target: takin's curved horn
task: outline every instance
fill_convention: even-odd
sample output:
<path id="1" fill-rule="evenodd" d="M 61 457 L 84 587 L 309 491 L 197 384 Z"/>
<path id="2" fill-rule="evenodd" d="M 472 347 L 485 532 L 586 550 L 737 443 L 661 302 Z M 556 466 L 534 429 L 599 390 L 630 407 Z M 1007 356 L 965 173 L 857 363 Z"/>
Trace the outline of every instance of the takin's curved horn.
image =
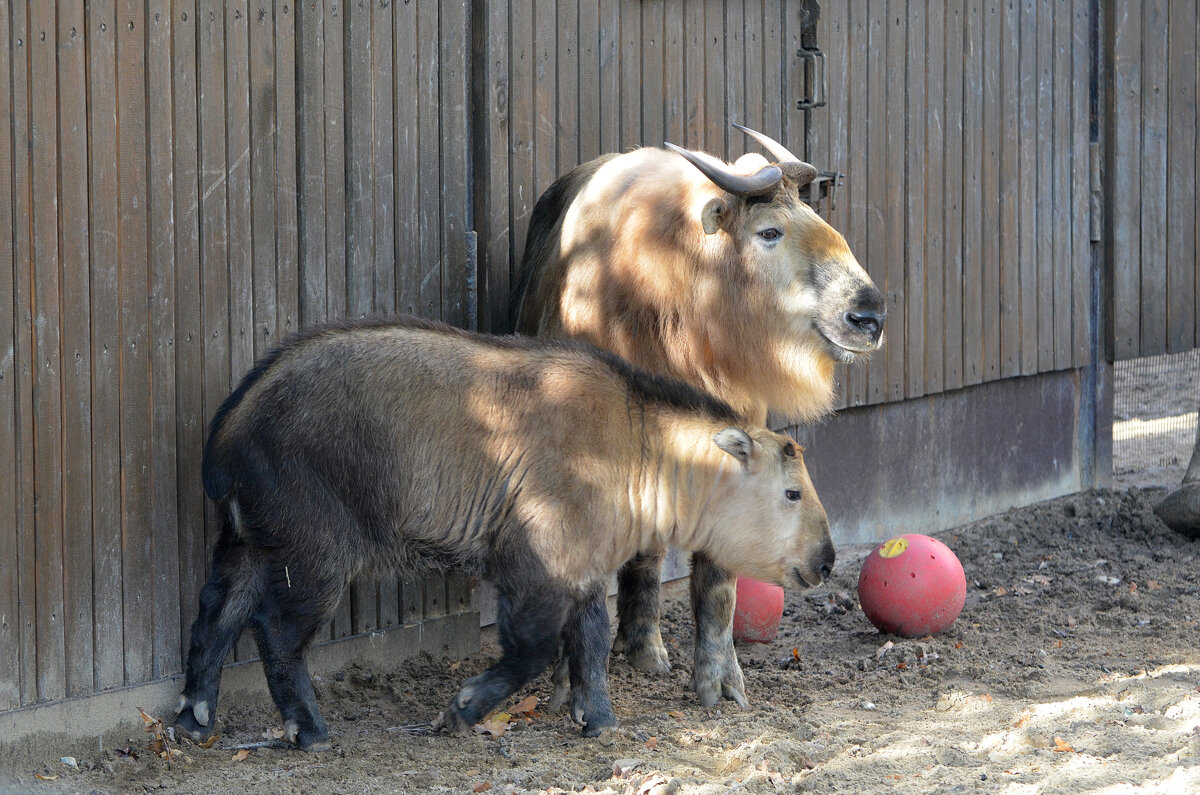
<path id="1" fill-rule="evenodd" d="M 802 188 L 810 183 L 818 175 L 815 167 L 801 160 L 789 151 L 786 147 L 762 133 L 733 122 L 732 126 L 750 137 L 771 153 L 777 160 L 780 167 L 788 178 L 796 182 L 798 187 Z"/>
<path id="2" fill-rule="evenodd" d="M 762 196 L 775 190 L 783 178 L 785 172 L 780 166 L 768 164 L 752 175 L 737 174 L 707 158 L 701 157 L 695 153 L 668 142 L 664 146 L 685 158 L 721 189 L 738 196 L 751 197 Z"/>

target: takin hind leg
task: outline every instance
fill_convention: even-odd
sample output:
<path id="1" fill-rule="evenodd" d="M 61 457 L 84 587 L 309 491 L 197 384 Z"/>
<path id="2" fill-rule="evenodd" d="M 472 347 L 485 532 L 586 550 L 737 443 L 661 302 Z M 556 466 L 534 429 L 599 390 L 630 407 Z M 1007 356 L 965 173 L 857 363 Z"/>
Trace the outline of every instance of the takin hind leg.
<path id="1" fill-rule="evenodd" d="M 323 575 L 303 566 L 275 563 L 262 599 L 253 616 L 253 626 L 270 693 L 283 718 L 286 739 L 304 751 L 330 751 L 329 731 L 320 713 L 306 661 L 306 653 L 316 632 L 331 616 L 339 601 L 347 581 L 327 573 Z"/>
<path id="2" fill-rule="evenodd" d="M 502 651 L 500 659 L 481 674 L 466 680 L 434 726 L 455 732 L 466 729 L 482 720 L 491 710 L 520 687 L 535 677 L 553 661 L 557 653 L 570 598 L 563 588 L 554 588 L 543 582 L 525 582 L 515 595 L 498 582 L 498 630 Z"/>
<path id="3" fill-rule="evenodd" d="M 575 603 L 568 615 L 563 631 L 563 659 L 568 662 L 571 699 L 571 718 L 582 727 L 584 736 L 596 737 L 605 729 L 616 725 L 608 688 L 609 622 L 606 600 L 606 589 L 599 583 L 589 594 Z"/>
<path id="4" fill-rule="evenodd" d="M 222 530 L 214 550 L 210 577 L 200 592 L 198 616 L 193 623 L 186 669 L 185 684 L 174 725 L 194 741 L 200 742 L 211 735 L 215 727 L 221 666 L 246 625 L 260 597 L 261 573 L 253 561 L 248 547 L 234 536 L 227 525 Z"/>
<path id="5" fill-rule="evenodd" d="M 692 558 L 690 591 L 695 623 L 695 641 L 692 686 L 703 706 L 712 707 L 723 697 L 734 701 L 744 708 L 748 705 L 743 674 L 737 659 L 732 636 L 732 627 L 736 596 L 735 579 L 731 573 L 714 563 L 705 555 L 696 552 Z"/>
<path id="6" fill-rule="evenodd" d="M 668 673 L 671 667 L 660 630 L 661 596 L 661 570 L 666 550 L 660 549 L 638 554 L 621 568 L 618 574 L 618 595 L 617 600 L 618 628 L 612 652 L 622 654 L 631 665 L 639 670 L 654 673 Z"/>

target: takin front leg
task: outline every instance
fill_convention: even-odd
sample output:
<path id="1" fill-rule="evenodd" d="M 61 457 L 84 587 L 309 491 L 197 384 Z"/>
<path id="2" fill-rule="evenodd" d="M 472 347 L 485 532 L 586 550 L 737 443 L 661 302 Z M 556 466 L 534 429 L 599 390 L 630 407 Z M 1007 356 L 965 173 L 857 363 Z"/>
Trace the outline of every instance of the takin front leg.
<path id="1" fill-rule="evenodd" d="M 200 592 L 198 614 L 192 626 L 184 689 L 177 710 L 175 726 L 197 743 L 211 736 L 215 727 L 221 668 L 225 659 L 247 624 L 258 600 L 261 587 L 261 573 L 254 564 L 246 546 L 235 538 L 227 525 L 222 530 L 214 551 L 210 577 Z"/>
<path id="2" fill-rule="evenodd" d="M 634 668 L 651 673 L 666 673 L 670 671 L 670 665 L 660 629 L 661 595 L 661 572 L 665 549 L 638 554 L 621 568 L 618 574 L 618 595 L 617 600 L 618 628 L 612 652 L 622 654 Z"/>
<path id="3" fill-rule="evenodd" d="M 744 708 L 748 705 L 743 674 L 737 659 L 732 636 L 732 627 L 736 596 L 735 579 L 731 573 L 712 562 L 705 554 L 697 553 L 692 556 L 691 599 L 696 624 L 692 686 L 704 707 L 712 707 L 723 697 L 734 701 Z"/>
<path id="4" fill-rule="evenodd" d="M 520 585 L 516 595 L 500 589 L 497 625 L 502 651 L 500 659 L 481 674 L 466 680 L 434 726 L 456 732 L 466 729 L 482 720 L 489 712 L 517 689 L 535 677 L 550 664 L 558 653 L 563 626 L 570 598 L 564 589 L 550 587 L 547 583 L 530 580 Z M 498 590 L 505 586 L 497 582 Z"/>

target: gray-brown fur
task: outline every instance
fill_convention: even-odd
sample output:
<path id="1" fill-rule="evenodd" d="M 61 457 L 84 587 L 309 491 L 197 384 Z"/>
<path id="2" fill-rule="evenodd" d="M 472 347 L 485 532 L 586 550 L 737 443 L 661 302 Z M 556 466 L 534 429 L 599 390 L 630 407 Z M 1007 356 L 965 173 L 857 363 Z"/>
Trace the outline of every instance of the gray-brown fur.
<path id="1" fill-rule="evenodd" d="M 816 172 L 764 135 L 746 131 L 777 157 L 776 165 L 753 153 L 729 165 L 707 154 L 646 148 L 596 159 L 565 174 L 546 191 L 534 208 L 511 312 L 513 328 L 520 333 L 581 339 L 611 351 L 650 371 L 680 378 L 726 401 L 756 423 L 765 423 L 768 409 L 794 420 L 811 420 L 830 411 L 835 363 L 859 360 L 881 345 L 885 311 L 884 298 L 852 255 L 844 239 L 799 199 L 798 188 Z M 693 675 L 702 704 L 711 705 L 724 695 L 745 704 L 741 672 L 731 647 L 731 612 L 720 607 L 733 599 L 733 580 L 703 554 L 692 557 L 693 580 L 707 584 L 696 596 L 696 671 L 723 670 L 718 681 L 707 675 Z M 670 667 L 658 624 L 660 572 L 664 549 L 649 549 L 633 559 L 619 574 L 618 629 L 613 648 L 641 670 L 666 671 Z"/>
<path id="2" fill-rule="evenodd" d="M 305 749 L 329 744 L 303 658 L 314 633 L 331 615 L 346 584 L 357 574 L 450 568 L 492 580 L 499 594 L 500 661 L 466 683 L 443 714 L 449 729 L 468 727 L 552 661 L 562 641 L 568 652 L 572 715 L 591 735 L 614 723 L 606 682 L 608 626 L 603 587 L 610 573 L 641 549 L 667 544 L 704 551 L 724 564 L 771 581 L 818 581 L 834 556 L 826 519 L 795 445 L 785 437 L 746 423 L 726 405 L 684 384 L 644 373 L 609 354 L 578 344 L 476 335 L 425 321 L 401 319 L 320 327 L 295 337 L 260 362 L 214 416 L 203 462 L 203 484 L 224 518 L 194 629 L 177 725 L 198 739 L 214 728 L 221 661 L 246 625 L 253 627 L 273 698 L 281 711 L 289 739 Z"/>

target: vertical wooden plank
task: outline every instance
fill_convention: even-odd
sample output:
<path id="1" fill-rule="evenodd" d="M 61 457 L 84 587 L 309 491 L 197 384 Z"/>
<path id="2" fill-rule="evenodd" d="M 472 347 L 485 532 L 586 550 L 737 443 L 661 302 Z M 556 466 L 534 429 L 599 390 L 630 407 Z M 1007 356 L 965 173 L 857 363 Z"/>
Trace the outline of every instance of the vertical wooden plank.
<path id="1" fill-rule="evenodd" d="M 635 141 L 640 140 L 640 100 L 640 91 L 627 104 L 621 94 L 621 84 L 624 67 L 623 39 L 619 4 L 620 0 L 599 0 L 597 9 L 598 21 L 598 76 L 600 104 L 605 110 L 599 117 L 599 137 L 596 154 L 622 151 L 622 131 L 628 128 L 634 133 L 629 136 Z M 640 44 L 640 19 L 635 16 L 628 35 Z M 637 50 L 632 50 L 630 54 L 637 63 Z M 595 155 L 585 155 L 586 160 Z"/>
<path id="2" fill-rule="evenodd" d="M 867 42 L 868 46 L 866 76 L 867 98 L 864 116 L 866 127 L 865 144 L 868 149 L 866 169 L 860 172 L 867 176 L 866 216 L 867 268 L 875 283 L 884 293 L 887 301 L 887 279 L 890 256 L 886 216 L 895 175 L 888 173 L 887 149 L 888 127 L 886 123 L 888 11 L 886 3 L 867 4 Z M 865 403 L 878 403 L 884 401 L 885 395 L 888 350 L 902 344 L 902 335 L 895 333 L 901 319 L 891 314 L 892 306 L 888 300 L 887 338 L 884 351 L 872 358 L 867 369 Z"/>
<path id="3" fill-rule="evenodd" d="M 817 118 L 813 128 L 811 156 L 819 169 L 846 173 L 848 169 L 849 95 L 852 90 L 849 80 L 849 64 L 852 57 L 849 35 L 849 4 L 838 4 L 824 7 L 818 23 L 817 41 L 826 52 L 827 86 L 827 105 Z M 824 211 L 827 222 L 848 235 L 848 208 L 845 191 L 836 194 L 833 208 L 826 207 Z M 861 375 L 862 364 L 839 366 L 836 375 L 837 391 L 835 408 L 842 408 L 848 405 L 848 382 L 852 370 Z"/>
<path id="4" fill-rule="evenodd" d="M 510 0 L 511 31 L 510 82 L 510 150 L 509 199 L 511 223 L 512 249 L 516 257 L 509 268 L 512 274 L 522 258 L 529 218 L 536 199 L 533 147 L 535 135 L 534 71 L 536 67 L 536 52 L 533 31 L 534 0 Z"/>
<path id="5" fill-rule="evenodd" d="M 1141 183 L 1142 199 L 1140 208 L 1141 242 L 1138 260 L 1141 267 L 1140 299 L 1141 339 L 1140 356 L 1156 355 L 1166 352 L 1166 270 L 1163 266 L 1167 259 L 1166 237 L 1163 233 L 1163 221 L 1167 216 L 1167 73 L 1168 1 L 1142 3 Z M 1060 35 L 1066 33 L 1067 13 L 1060 12 Z M 1059 53 L 1064 56 L 1068 54 L 1060 48 Z M 1061 361 L 1064 354 L 1055 358 Z"/>
<path id="6" fill-rule="evenodd" d="M 149 343 L 151 431 L 150 468 L 151 487 L 149 525 L 153 556 L 152 618 L 154 635 L 152 676 L 158 678 L 181 672 L 179 568 L 176 387 L 176 279 L 173 147 L 172 13 L 170 3 L 158 0 L 148 4 L 146 44 L 147 115 L 149 258 Z"/>
<path id="7" fill-rule="evenodd" d="M 300 285 L 299 323 L 305 325 L 325 319 L 327 315 L 326 295 L 327 277 L 326 239 L 325 90 L 325 16 L 322 4 L 301 3 L 295 6 L 297 34 L 297 78 L 299 89 L 297 97 L 298 172 L 300 176 L 298 202 L 299 240 L 298 260 Z"/>
<path id="8" fill-rule="evenodd" d="M 1037 291 L 1038 195 L 1041 188 L 1037 182 L 1038 45 L 1038 5 L 1035 0 L 1022 0 L 1020 5 L 1019 32 L 1018 130 L 1017 177 L 1018 186 L 1017 205 L 1019 235 L 1017 253 L 1019 278 L 1020 374 L 1027 375 L 1037 372 L 1038 354 L 1038 298 Z"/>
<path id="9" fill-rule="evenodd" d="M 148 302 L 147 132 L 145 52 L 146 21 L 144 5 L 136 0 L 121 0 L 118 6 L 117 63 L 118 129 L 118 211 L 120 250 L 119 286 L 120 332 L 122 515 L 122 546 L 125 638 L 125 678 L 127 684 L 146 682 L 153 676 L 153 557 L 151 529 L 151 492 L 149 481 L 151 409 L 150 402 L 150 352 Z"/>
<path id="10" fill-rule="evenodd" d="M 494 333 L 511 332 L 508 320 L 508 306 L 511 288 L 513 260 L 517 255 L 511 230 L 509 194 L 510 133 L 511 113 L 510 30 L 508 20 L 508 2 L 484 4 L 478 7 L 477 19 L 481 19 L 484 30 L 475 34 L 482 43 L 483 50 L 477 54 L 484 76 L 473 100 L 480 113 L 474 122 L 481 135 L 476 144 L 475 156 L 476 171 L 481 177 L 481 188 L 476 191 L 476 220 L 481 233 L 480 248 L 480 327 Z"/>
<path id="11" fill-rule="evenodd" d="M 467 221 L 469 120 L 467 114 L 470 77 L 468 73 L 470 44 L 467 34 L 468 0 L 444 0 L 440 25 L 441 37 L 438 54 L 440 77 L 438 89 L 439 125 L 442 146 L 441 209 L 442 291 L 441 318 L 451 324 L 464 327 L 468 326 L 467 301 L 468 281 Z"/>
<path id="12" fill-rule="evenodd" d="M 230 0 L 225 5 L 225 47 L 227 195 L 228 204 L 230 309 L 230 345 L 232 376 L 230 388 L 251 368 L 255 357 L 254 308 L 254 247 L 252 227 L 250 97 L 251 90 L 249 17 L 251 13 L 248 0 Z"/>
<path id="13" fill-rule="evenodd" d="M 879 247 L 871 243 L 868 207 L 871 195 L 872 179 L 869 160 L 872 152 L 868 143 L 870 98 L 870 33 L 872 27 L 865 0 L 851 0 L 848 13 L 847 128 L 848 152 L 846 161 L 847 185 L 841 199 L 847 207 L 847 234 L 850 245 L 873 278 L 878 275 L 882 261 L 876 263 L 875 258 L 884 256 Z M 846 401 L 848 406 L 861 406 L 868 402 L 868 365 L 849 368 L 846 377 Z M 885 344 L 890 344 L 890 326 L 886 331 Z"/>
<path id="14" fill-rule="evenodd" d="M 965 386 L 983 381 L 983 275 L 984 243 L 981 239 L 983 207 L 988 198 L 983 193 L 982 159 L 985 155 L 981 132 L 984 120 L 983 87 L 985 64 L 983 58 L 983 9 L 981 0 L 968 0 L 965 10 L 963 83 L 964 87 L 962 176 L 964 188 L 962 213 L 963 225 L 963 292 L 962 311 L 963 377 Z"/>
<path id="15" fill-rule="evenodd" d="M 965 25 L 964 3 L 956 2 L 947 5 L 944 27 L 945 35 L 944 169 L 943 214 L 944 246 L 943 265 L 943 390 L 959 389 L 964 384 L 963 339 L 963 315 L 964 237 L 963 204 L 965 189 L 963 177 L 964 115 L 965 86 L 964 81 L 964 59 L 958 56 L 963 53 Z"/>
<path id="16" fill-rule="evenodd" d="M 392 100 L 396 87 L 393 72 L 393 4 L 376 3 L 372 9 L 370 51 L 372 59 L 370 68 L 372 81 L 372 182 L 374 193 L 371 202 L 374 214 L 373 231 L 373 251 L 374 289 L 372 311 L 389 315 L 394 312 L 396 291 L 395 238 L 394 112 Z"/>
<path id="17" fill-rule="evenodd" d="M 297 159 L 298 154 L 296 78 L 297 70 L 297 23 L 294 4 L 283 3 L 278 6 L 275 16 L 275 67 L 276 131 L 275 219 L 276 231 L 276 342 L 298 328 L 300 291 L 299 256 L 298 184 Z"/>
<path id="18" fill-rule="evenodd" d="M 0 711 L 21 706 L 21 659 L 20 604 L 19 535 L 20 526 L 18 460 L 18 390 L 15 288 L 14 213 L 15 195 L 10 191 L 0 191 L 0 545 L 10 553 L 0 556 Z M 10 108 L 12 100 L 11 82 L 14 52 L 10 6 L 4 5 L 0 12 L 0 108 Z M 11 125 L 0 125 L 0 185 L 12 185 L 15 156 Z"/>
<path id="19" fill-rule="evenodd" d="M 905 142 L 903 137 L 887 133 L 884 144 L 885 178 L 889 183 L 879 199 L 889 254 L 887 258 L 887 273 L 883 288 L 886 297 L 891 339 L 884 351 L 886 362 L 886 384 L 879 398 L 889 401 L 903 400 L 905 385 L 905 357 L 908 350 L 905 293 L 905 202 L 895 200 L 896 195 L 905 195 Z M 886 104 L 882 115 L 871 121 L 891 128 L 890 120 L 905 118 L 905 71 L 901 66 L 905 61 L 907 45 L 907 19 L 905 15 L 905 3 L 900 0 L 890 0 L 887 7 L 886 58 Z"/>
<path id="20" fill-rule="evenodd" d="M 344 4 L 346 34 L 346 108 L 345 115 L 346 163 L 346 248 L 347 314 L 352 317 L 362 317 L 372 312 L 374 292 L 374 213 L 372 205 L 375 195 L 373 182 L 372 109 L 373 90 L 372 19 L 373 3 L 368 0 L 352 0 Z"/>
<path id="21" fill-rule="evenodd" d="M 533 124 L 533 201 L 545 191 L 560 172 L 557 162 L 557 108 L 556 77 L 558 68 L 557 59 L 557 41 L 556 0 L 535 0 L 533 11 L 533 42 L 534 62 L 532 76 Z"/>
<path id="22" fill-rule="evenodd" d="M 277 138 L 275 54 L 275 33 L 274 14 L 282 11 L 257 4 L 249 9 L 249 56 L 246 77 L 249 87 L 249 118 L 250 140 L 249 160 L 250 232 L 252 259 L 252 279 L 253 355 L 256 360 L 279 342 L 276 270 L 276 223 L 275 192 Z"/>
<path id="23" fill-rule="evenodd" d="M 331 0 L 326 6 L 323 25 L 324 47 L 324 93 L 325 231 L 325 270 L 327 281 L 325 286 L 326 318 L 344 318 L 347 313 L 347 260 L 346 125 L 344 14 L 346 3 L 342 0 Z M 344 599 L 337 615 L 349 622 L 349 607 Z M 349 631 L 348 622 L 343 630 Z"/>
<path id="24" fill-rule="evenodd" d="M 31 155 L 32 217 L 33 357 L 31 369 L 34 443 L 32 475 L 34 480 L 35 578 L 37 645 L 37 693 L 39 701 L 54 700 L 65 696 L 65 640 L 63 606 L 62 422 L 60 269 L 58 231 L 59 212 L 57 188 L 58 167 L 57 104 L 56 22 L 54 6 L 45 3 L 31 5 L 29 24 L 31 119 L 29 143 Z"/>
<path id="25" fill-rule="evenodd" d="M 763 0 L 763 62 L 764 68 L 763 91 L 763 111 L 761 132 L 787 143 L 783 135 L 785 107 L 790 107 L 789 98 L 784 96 L 783 74 L 795 53 L 786 53 L 783 42 L 783 23 L 786 5 L 784 0 Z"/>
<path id="26" fill-rule="evenodd" d="M 413 90 L 393 92 L 394 136 L 396 239 L 396 310 L 414 315 L 420 311 L 420 288 L 422 268 L 420 257 L 419 230 L 417 222 L 420 201 L 418 180 L 420 161 L 417 93 Z M 400 4 L 393 9 L 393 75 L 397 85 L 416 86 L 418 78 L 417 4 Z"/>
<path id="27" fill-rule="evenodd" d="M 556 72 L 548 84 L 551 89 L 550 97 L 554 104 L 552 116 L 555 120 L 553 149 L 555 166 L 555 178 L 580 162 L 580 129 L 579 120 L 580 98 L 581 48 L 580 13 L 578 0 L 558 0 L 556 4 L 555 43 Z M 549 184 L 539 186 L 543 191 Z"/>
<path id="28" fill-rule="evenodd" d="M 417 12 L 418 50 L 418 116 L 419 156 L 418 160 L 420 193 L 418 225 L 421 269 L 420 312 L 423 316 L 437 318 L 441 316 L 442 300 L 440 239 L 441 190 L 440 146 L 438 78 L 438 4 L 421 4 Z"/>
<path id="29" fill-rule="evenodd" d="M 1091 30 L 1092 19 L 1091 4 L 1088 0 L 1075 0 L 1072 4 L 1072 95 L 1071 99 L 1072 197 L 1072 347 L 1072 364 L 1076 367 L 1088 366 L 1091 360 L 1091 325 L 1099 319 L 1092 317 L 1092 260 L 1090 218 L 1091 199 L 1090 134 Z"/>
<path id="30" fill-rule="evenodd" d="M 15 271 L 14 329 L 17 373 L 18 402 L 16 411 L 18 427 L 17 471 L 24 474 L 19 480 L 16 558 L 18 578 L 18 619 L 20 623 L 20 687 L 22 704 L 35 703 L 38 699 L 36 558 L 35 479 L 27 474 L 35 468 L 34 431 L 34 328 L 33 300 L 34 284 L 30 265 L 33 257 L 32 225 L 34 213 L 32 183 L 33 158 L 28 143 L 33 135 L 32 120 L 29 114 L 32 78 L 30 70 L 31 25 L 26 4 L 13 4 L 12 9 L 12 121 L 14 140 L 13 186 L 14 220 L 13 230 Z"/>
<path id="31" fill-rule="evenodd" d="M 207 576 L 204 534 L 205 499 L 200 477 L 205 421 L 203 394 L 205 365 L 202 314 L 203 288 L 201 274 L 198 78 L 199 58 L 197 9 L 195 0 L 176 2 L 172 14 L 174 142 L 176 317 L 175 348 L 176 371 L 179 575 L 180 633 L 178 655 L 184 660 L 190 639 L 190 629 L 197 613 L 199 592 Z"/>
<path id="32" fill-rule="evenodd" d="M 576 140 L 576 158 L 579 163 L 588 161 L 601 153 L 600 138 L 602 119 L 611 124 L 619 119 L 619 106 L 614 103 L 611 107 L 606 105 L 607 97 L 602 97 L 600 89 L 600 29 L 599 8 L 597 0 L 579 0 L 577 11 L 577 30 L 576 47 L 578 54 L 577 86 L 574 94 L 575 112 L 569 119 L 573 120 Z M 560 95 L 564 86 L 560 80 Z"/>
<path id="33" fill-rule="evenodd" d="M 906 187 L 904 244 L 905 248 L 904 298 L 905 302 L 905 378 L 904 395 L 910 398 L 925 394 L 925 364 L 926 330 L 929 319 L 926 309 L 926 180 L 929 175 L 928 163 L 938 156 L 926 146 L 925 124 L 931 113 L 926 90 L 926 17 L 924 4 L 914 3 L 907 6 L 906 74 L 906 100 L 905 115 L 908 131 L 905 144 L 905 161 Z"/>
<path id="34" fill-rule="evenodd" d="M 1186 350 L 1196 345 L 1197 307 L 1197 223 L 1198 211 L 1196 189 L 1198 123 L 1197 112 L 1197 9 L 1194 3 L 1175 1 L 1170 7 L 1168 54 L 1169 69 L 1168 86 L 1168 168 L 1166 242 L 1168 252 L 1166 324 L 1167 348 L 1171 353 Z"/>
<path id="35" fill-rule="evenodd" d="M 687 147 L 687 103 L 685 81 L 685 50 L 683 3 L 664 3 L 663 14 L 663 78 L 662 82 L 664 99 L 663 108 L 663 140 Z"/>
<path id="36" fill-rule="evenodd" d="M 634 27 L 634 14 L 641 17 L 640 45 L 636 50 L 640 58 L 640 81 L 635 75 L 632 37 L 625 33 L 627 58 L 631 65 L 623 68 L 622 90 L 628 102 L 636 102 L 641 114 L 640 136 L 633 140 L 623 139 L 622 146 L 626 148 L 637 143 L 650 146 L 660 146 L 667 140 L 666 117 L 666 82 L 665 67 L 666 33 L 664 25 L 665 4 L 645 4 L 637 0 L 623 0 L 623 34 L 627 27 Z M 641 85 L 664 88 L 643 92 Z M 633 99 L 633 86 L 637 86 L 637 99 Z"/>
<path id="37" fill-rule="evenodd" d="M 764 27 L 763 6 L 761 0 L 753 0 L 743 4 L 744 50 L 744 69 L 745 77 L 741 119 L 730 119 L 753 129 L 762 129 L 763 108 L 764 40 Z M 843 54 L 850 52 L 846 49 Z"/>
<path id="38" fill-rule="evenodd" d="M 724 151 L 727 159 L 735 159 L 742 152 L 745 140 L 742 134 L 731 128 L 729 122 L 745 124 L 742 120 L 746 117 L 745 104 L 747 33 L 743 4 L 739 2 L 726 3 L 720 32 L 725 36 L 724 63 L 718 74 L 724 74 L 723 101 L 723 112 L 720 118 L 713 121 L 727 142 Z"/>
<path id="39" fill-rule="evenodd" d="M 726 36 L 722 3 L 710 2 L 702 4 L 704 12 L 702 43 L 702 66 L 704 77 L 703 89 L 704 94 L 703 115 L 700 120 L 705 149 L 725 158 L 729 157 L 727 134 L 724 75 L 733 70 L 727 61 Z"/>
<path id="40" fill-rule="evenodd" d="M 925 207 L 925 302 L 924 393 L 937 394 L 944 390 L 944 335 L 945 323 L 944 300 L 944 279 L 948 276 L 945 266 L 944 234 L 947 198 L 944 185 L 946 162 L 944 139 L 945 107 L 949 85 L 946 74 L 946 24 L 947 10 L 944 3 L 927 3 L 925 20 L 926 58 L 924 66 L 926 82 L 925 146 L 927 151 L 924 203 Z M 959 54 L 955 53 L 951 57 L 957 59 Z"/>
<path id="41" fill-rule="evenodd" d="M 706 47 L 704 23 L 704 3 L 682 3 L 682 25 L 681 36 L 683 64 L 683 78 L 684 146 L 696 150 L 704 150 L 706 146 L 704 125 L 707 77 L 705 71 L 705 53 Z"/>
<path id="42" fill-rule="evenodd" d="M 1195 347 L 1200 347 L 1200 197 L 1193 196 L 1194 211 L 1197 215 L 1196 233 L 1197 237 L 1196 245 L 1197 249 L 1194 261 L 1198 272 L 1194 273 L 1194 293 L 1193 310 L 1197 320 L 1193 327 Z M 1197 128 L 1197 154 L 1195 166 L 1195 180 L 1194 185 L 1200 185 L 1200 128 Z M 1195 102 L 1200 103 L 1200 47 L 1198 47 L 1196 64 L 1197 74 L 1197 83 L 1195 97 Z M 1196 24 L 1196 40 L 1200 42 L 1200 12 L 1198 10 Z M 1200 117 L 1200 108 L 1196 113 Z"/>
<path id="43" fill-rule="evenodd" d="M 1021 73 L 1019 66 L 1019 9 L 1013 0 L 1009 0 L 1000 6 L 999 71 L 1000 75 L 999 218 L 999 331 L 998 340 L 999 376 L 1007 378 L 1019 374 L 1021 357 L 1020 298 L 1020 242 L 1018 218 L 1022 208 L 1019 198 L 1019 180 L 1018 167 L 1021 151 L 1021 140 L 1017 133 L 1021 98 L 1019 92 Z M 1086 90 L 1086 74 L 1083 84 Z"/>
<path id="44" fill-rule="evenodd" d="M 83 8 L 79 6 L 59 7 L 56 36 L 58 47 L 58 100 L 61 186 L 60 253 L 64 278 L 62 282 L 62 454 L 64 554 L 62 559 L 64 586 L 65 682 L 67 696 L 84 695 L 93 691 L 92 571 L 91 436 L 91 352 L 88 207 L 87 182 L 77 176 L 87 174 L 86 29 Z"/>
<path id="45" fill-rule="evenodd" d="M 981 274 L 980 294 L 982 310 L 981 336 L 977 341 L 982 348 L 981 381 L 997 380 L 1000 373 L 1000 337 L 1001 203 L 1000 199 L 1001 187 L 999 179 L 1001 148 L 1001 83 L 1002 0 L 986 0 L 982 9 L 983 38 L 982 47 L 982 106 L 981 193 L 982 225 L 980 242 Z"/>
<path id="46" fill-rule="evenodd" d="M 1070 104 L 1071 14 L 1069 4 L 1055 4 L 1054 23 L 1054 113 L 1053 126 L 1054 158 L 1052 177 L 1053 194 L 1054 296 L 1054 365 L 1057 370 L 1069 367 L 1071 360 L 1071 281 L 1072 267 L 1071 212 L 1071 166 L 1070 133 L 1071 119 Z"/>
<path id="47" fill-rule="evenodd" d="M 94 688 L 104 690 L 124 684 L 124 636 L 121 542 L 122 533 L 120 457 L 114 453 L 121 449 L 121 411 L 119 296 L 118 204 L 114 200 L 118 190 L 116 59 L 117 18 L 113 1 L 101 0 L 87 6 L 89 128 L 88 133 L 90 265 L 92 324 L 92 369 L 93 552 Z"/>
<path id="48" fill-rule="evenodd" d="M 1037 37 L 1038 97 L 1037 126 L 1038 133 L 1037 174 L 1038 193 L 1037 197 L 1038 263 L 1038 372 L 1054 370 L 1054 261 L 1054 191 L 1053 176 L 1054 154 L 1054 44 L 1055 28 L 1053 7 L 1040 4 Z M 1135 208 L 1141 200 L 1136 181 L 1131 185 L 1133 192 L 1116 193 L 1122 196 L 1122 202 L 1133 202 Z M 1116 177 L 1129 170 L 1134 172 L 1139 168 L 1135 159 L 1124 159 Z M 1116 213 L 1115 218 L 1118 226 L 1125 213 Z M 1123 116 L 1131 123 L 1141 124 L 1128 116 Z M 1120 138 L 1119 131 L 1126 125 L 1118 125 L 1118 144 Z M 1115 79 L 1119 80 L 1120 69 L 1116 69 Z M 1136 41 L 1140 53 L 1140 32 Z M 1118 232 L 1114 237 L 1114 245 L 1120 236 Z M 1118 270 L 1131 271 L 1136 269 L 1125 268 Z M 1140 103 L 1134 114 L 1140 112 Z M 1121 26 L 1117 25 L 1118 37 Z"/>

